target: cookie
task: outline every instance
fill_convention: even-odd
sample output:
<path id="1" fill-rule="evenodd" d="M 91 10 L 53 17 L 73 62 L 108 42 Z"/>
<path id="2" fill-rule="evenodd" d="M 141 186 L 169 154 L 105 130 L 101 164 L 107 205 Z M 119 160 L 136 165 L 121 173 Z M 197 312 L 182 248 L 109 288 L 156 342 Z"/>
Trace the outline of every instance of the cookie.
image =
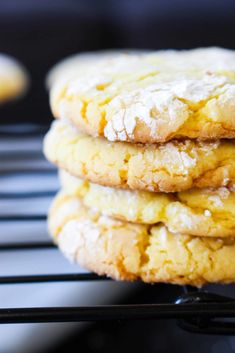
<path id="1" fill-rule="evenodd" d="M 118 280 L 131 280 L 140 279 L 146 282 L 161 282 L 199 286 L 204 284 L 217 282 L 228 283 L 235 281 L 235 240 L 231 238 L 218 238 L 194 237 L 189 235 L 173 234 L 163 226 L 150 226 L 128 223 L 116 220 L 100 214 L 85 207 L 79 198 L 62 193 L 56 197 L 51 209 L 49 219 L 49 226 L 51 234 L 62 251 L 67 257 L 99 275 L 106 275 Z"/>
<path id="2" fill-rule="evenodd" d="M 65 79 L 73 78 L 75 74 L 79 74 L 85 70 L 86 70 L 87 66 L 98 65 L 103 64 L 105 59 L 110 60 L 124 55 L 146 53 L 146 51 L 138 51 L 130 50 L 132 51 L 122 50 L 106 50 L 102 51 L 98 51 L 81 53 L 70 56 L 62 60 L 52 67 L 49 71 L 46 78 L 46 85 L 49 90 L 58 80 Z"/>
<path id="3" fill-rule="evenodd" d="M 119 219 L 128 222 L 148 224 L 152 224 L 163 223 L 173 233 L 179 233 L 189 235 L 222 237 L 235 236 L 235 192 L 223 187 L 215 190 L 209 189 L 195 189 L 175 194 L 154 193 L 143 191 L 133 191 L 102 186 L 72 176 L 64 171 L 60 171 L 60 179 L 62 187 L 68 194 L 81 198 L 84 205 L 89 208 L 95 209 L 104 215 Z"/>
<path id="4" fill-rule="evenodd" d="M 155 144 L 151 145 L 131 144 L 123 142 L 109 142 L 103 138 L 95 138 L 81 133 L 67 123 L 60 121 L 55 121 L 45 139 L 44 144 L 44 151 L 47 158 L 61 168 L 67 170 L 71 174 L 102 185 L 160 192 L 176 192 L 193 188 L 205 188 L 209 187 L 218 188 L 222 186 L 232 187 L 235 182 L 235 146 L 234 141 L 198 142 L 191 140 L 181 141 L 174 141 L 161 145 Z"/>
<path id="5" fill-rule="evenodd" d="M 11 57 L 4 54 L 0 53 L 0 103 L 3 103 L 9 100 L 14 99 L 22 95 L 25 91 L 28 85 L 28 77 L 25 70 L 20 63 Z"/>
<path id="6" fill-rule="evenodd" d="M 86 65 L 82 64 L 80 69 L 76 68 L 73 78 L 70 71 L 63 75 L 63 80 L 57 80 L 52 87 L 50 94 L 51 107 L 55 117 L 69 119 L 81 130 L 93 136 L 103 136 L 112 141 L 123 141 L 147 143 L 165 142 L 175 138 L 179 139 L 183 138 L 200 139 L 205 140 L 235 137 L 235 51 L 215 48 L 187 51 L 171 51 L 140 54 L 134 53 L 119 55 L 115 57 L 97 58 L 97 64 L 94 64 L 94 60 L 88 60 Z"/>

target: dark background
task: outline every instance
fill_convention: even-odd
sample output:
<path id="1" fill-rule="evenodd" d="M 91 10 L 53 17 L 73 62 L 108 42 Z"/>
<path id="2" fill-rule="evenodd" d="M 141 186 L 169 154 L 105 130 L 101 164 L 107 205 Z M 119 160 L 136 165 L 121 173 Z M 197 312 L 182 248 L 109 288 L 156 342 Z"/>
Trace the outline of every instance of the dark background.
<path id="1" fill-rule="evenodd" d="M 47 122 L 50 118 L 47 95 L 44 86 L 44 78 L 48 69 L 63 57 L 77 52 L 101 49 L 120 48 L 193 48 L 191 47 L 217 45 L 231 48 L 235 48 L 235 0 L 229 0 L 82 0 L 0 0 L 0 51 L 13 55 L 23 62 L 31 74 L 32 83 L 30 92 L 25 100 L 1 108 L 1 121 L 40 121 Z M 15 112 L 15 104 L 17 104 L 17 116 Z"/>
<path id="2" fill-rule="evenodd" d="M 229 0 L 79 0 L 0 0 L 0 51 L 15 56 L 26 66 L 31 76 L 31 89 L 24 99 L 1 107 L 1 121 L 6 123 L 27 121 L 48 123 L 51 118 L 48 101 L 48 96 L 44 86 L 45 76 L 49 68 L 64 57 L 78 52 L 117 48 L 157 49 L 170 48 L 191 48 L 201 46 L 221 46 L 235 49 L 235 0 Z M 132 322 L 98 323 L 86 329 L 83 333 L 79 331 L 62 344 L 56 347 L 54 352 L 100 352 L 104 353 L 137 352 L 170 353 L 174 352 L 187 353 L 191 352 L 219 353 L 235 352 L 235 338 L 189 334 L 179 329 L 174 321 L 136 321 Z M 176 286 L 151 286 L 141 285 L 138 293 L 121 301 L 134 303 L 173 300 L 182 290 Z M 231 286 L 222 287 L 224 294 L 234 294 L 235 288 Z"/>

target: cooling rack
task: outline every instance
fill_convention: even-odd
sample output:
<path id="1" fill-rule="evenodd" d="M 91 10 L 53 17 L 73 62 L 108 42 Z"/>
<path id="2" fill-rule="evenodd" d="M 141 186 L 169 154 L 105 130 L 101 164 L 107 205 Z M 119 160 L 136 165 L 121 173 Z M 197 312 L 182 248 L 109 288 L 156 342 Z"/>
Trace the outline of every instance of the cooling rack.
<path id="1" fill-rule="evenodd" d="M 185 330 L 209 334 L 235 334 L 235 299 L 196 289 L 185 285 L 182 289 L 182 294 L 170 302 L 157 303 L 147 304 L 106 305 L 92 306 L 64 306 L 60 307 L 0 308 L 0 324 L 59 322 L 72 322 L 105 320 L 170 319 L 177 319 L 177 323 Z M 32 275 L 16 275 L 0 276 L 0 286 L 8 285 L 45 283 L 49 285 L 54 282 L 66 283 L 71 282 L 97 281 L 101 282 L 111 280 L 106 277 L 98 276 L 92 273 L 44 273 Z M 34 158 L 41 161 L 43 156 L 40 150 L 20 150 L 12 151 L 7 143 L 5 149 L 0 152 L 1 171 L 0 176 L 19 177 L 23 175 L 48 175 L 56 172 L 49 165 L 31 168 L 30 165 L 24 168 L 4 166 L 4 162 L 8 162 L 13 159 Z M 23 128 L 19 126 L 15 129 L 10 126 L 0 126 L 0 138 L 7 142 L 13 139 L 15 142 L 19 138 L 27 138 L 42 137 L 48 127 L 28 125 Z M 13 251 L 17 253 L 24 251 L 32 252 L 40 250 L 50 249 L 54 251 L 58 251 L 54 244 L 49 240 L 47 241 L 39 241 L 5 242 L 0 244 L 0 254 L 7 251 Z M 37 199 L 44 196 L 53 196 L 56 190 L 26 191 L 14 191 L 0 191 L 0 201 L 5 200 L 18 200 Z M 0 233 L 2 224 L 8 222 L 12 223 L 17 222 L 45 222 L 46 214 L 29 214 L 20 212 L 12 214 L 0 214 Z"/>

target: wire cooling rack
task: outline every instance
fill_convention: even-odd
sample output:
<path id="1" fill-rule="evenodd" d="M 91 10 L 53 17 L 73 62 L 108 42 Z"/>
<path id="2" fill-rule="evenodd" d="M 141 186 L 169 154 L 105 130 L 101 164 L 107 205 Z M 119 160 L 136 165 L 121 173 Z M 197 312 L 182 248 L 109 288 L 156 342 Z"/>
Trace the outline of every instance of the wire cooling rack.
<path id="1" fill-rule="evenodd" d="M 56 322 L 70 322 L 112 320 L 149 319 L 177 319 L 178 324 L 185 330 L 209 334 L 235 334 L 235 322 L 231 319 L 235 319 L 235 299 L 214 294 L 184 286 L 182 290 L 182 294 L 171 303 L 167 302 L 159 304 L 115 305 L 63 307 L 0 308 L 0 324 Z M 111 280 L 106 277 L 98 276 L 92 273 L 65 273 L 53 274 L 44 273 L 32 275 L 16 275 L 0 276 L 0 285 L 29 284 L 59 282 L 63 283 L 72 282 L 97 281 L 101 282 Z M 32 252 L 39 250 L 51 249 L 54 251 L 58 251 L 54 244 L 49 241 L 5 242 L 0 244 L 0 254 L 6 251 L 14 251 L 18 253 L 22 251 Z M 7 126 L 0 128 L 0 137 L 6 141 L 10 139 L 15 141 L 19 138 L 30 137 L 39 137 L 46 131 L 45 127 L 31 125 L 24 129 Z M 56 171 L 47 166 L 18 168 L 18 166 L 9 168 L 6 163 L 6 167 L 2 168 L 0 176 L 19 177 L 23 175 L 48 175 Z M 37 199 L 44 196 L 53 196 L 55 190 L 29 191 L 0 191 L 0 200 L 18 200 Z M 12 214 L 0 214 L 0 232 L 2 223 L 27 222 L 45 222 L 46 214 L 28 214 L 20 212 Z M 19 160 L 24 158 L 43 159 L 42 153 L 38 151 L 19 150 L 13 151 L 7 147 L 0 154 L 1 163 L 8 162 L 13 159 Z"/>

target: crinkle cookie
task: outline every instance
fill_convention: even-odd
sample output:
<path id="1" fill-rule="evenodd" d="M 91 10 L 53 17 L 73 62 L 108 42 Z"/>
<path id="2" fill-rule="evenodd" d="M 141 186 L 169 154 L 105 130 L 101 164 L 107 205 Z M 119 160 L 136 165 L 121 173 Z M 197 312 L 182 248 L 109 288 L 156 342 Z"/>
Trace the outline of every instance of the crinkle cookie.
<path id="1" fill-rule="evenodd" d="M 60 61 L 50 69 L 46 77 L 46 85 L 49 90 L 58 80 L 73 78 L 75 75 L 79 75 L 86 70 L 89 65 L 89 67 L 100 66 L 100 65 L 104 66 L 105 59 L 109 61 L 115 59 L 120 56 L 125 56 L 131 54 L 137 54 L 146 53 L 146 51 L 122 50 L 105 50 L 101 51 L 97 51 L 81 53 L 72 55 L 65 58 Z"/>
<path id="2" fill-rule="evenodd" d="M 92 183 L 72 176 L 66 172 L 61 170 L 60 177 L 62 188 L 68 194 L 81 198 L 83 203 L 86 207 L 94 209 L 107 216 L 134 223 L 153 224 L 162 223 L 167 226 L 170 232 L 199 236 L 209 236 L 220 237 L 235 236 L 235 192 L 223 187 L 215 190 L 209 189 L 200 190 L 196 189 L 178 193 L 154 193 L 143 191 L 134 191 L 107 187 Z"/>
<path id="3" fill-rule="evenodd" d="M 194 237 L 189 235 L 173 234 L 163 226 L 152 226 L 128 223 L 116 220 L 100 214 L 85 207 L 79 198 L 62 193 L 56 197 L 51 208 L 49 219 L 49 226 L 51 234 L 62 251 L 68 258 L 101 275 L 105 274 L 115 279 L 128 280 L 141 279 L 146 282 L 162 282 L 200 286 L 206 283 L 213 283 L 217 282 L 228 283 L 235 281 L 235 240 L 231 238 L 220 238 Z"/>
<path id="4" fill-rule="evenodd" d="M 12 99 L 16 98 L 24 93 L 28 85 L 28 77 L 25 70 L 20 63 L 13 58 L 1 53 L 0 54 L 0 104 Z"/>
<path id="5" fill-rule="evenodd" d="M 71 174 L 102 185 L 111 186 L 122 188 L 139 189 L 160 192 L 176 192 L 194 188 L 216 188 L 224 186 L 231 187 L 235 184 L 235 146 L 234 141 L 198 142 L 193 140 L 175 141 L 160 145 L 154 144 L 150 145 L 132 144 L 121 142 L 110 142 L 103 138 L 95 138 L 81 133 L 68 124 L 61 121 L 55 121 L 44 140 L 44 151 L 47 158 L 61 168 L 67 170 Z"/>
<path id="6" fill-rule="evenodd" d="M 51 107 L 55 117 L 69 119 L 81 130 L 93 136 L 104 136 L 111 141 L 123 141 L 149 143 L 165 142 L 175 138 L 188 138 L 205 140 L 235 137 L 235 52 L 230 50 L 215 48 L 207 48 L 187 51 L 165 51 L 145 53 L 132 53 L 114 56 L 98 56 L 96 64 L 93 59 L 81 64 L 81 69 L 77 65 L 73 78 L 69 69 L 64 74 L 62 79 L 53 84 L 50 94 Z"/>

